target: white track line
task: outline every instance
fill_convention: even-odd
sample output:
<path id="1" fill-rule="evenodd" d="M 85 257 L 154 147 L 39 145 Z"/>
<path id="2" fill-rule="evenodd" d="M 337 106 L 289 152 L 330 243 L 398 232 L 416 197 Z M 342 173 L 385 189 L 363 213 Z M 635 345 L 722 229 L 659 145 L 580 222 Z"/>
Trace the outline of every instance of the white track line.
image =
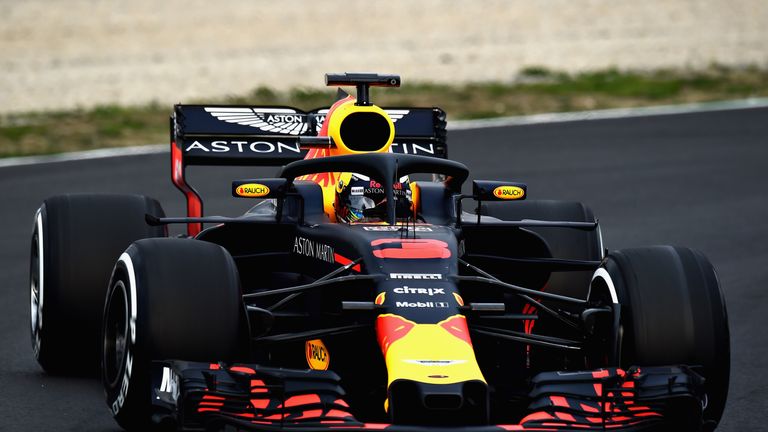
<path id="1" fill-rule="evenodd" d="M 559 113 L 550 113 L 476 120 L 458 120 L 448 122 L 447 130 L 466 130 L 524 125 L 614 119 L 636 117 L 674 115 L 693 113 L 768 107 L 768 98 L 751 98 L 747 99 L 675 105 L 597 110 Z M 168 144 L 138 146 L 102 149 L 66 153 L 54 155 L 19 157 L 0 159 L 0 167 L 18 166 L 38 164 L 126 156 L 156 154 L 168 152 Z"/>
<path id="2" fill-rule="evenodd" d="M 487 119 L 454 121 L 448 123 L 448 130 L 462 130 L 548 123 L 555 123 L 637 117 L 686 114 L 693 113 L 768 107 L 768 98 L 750 98 L 746 99 L 714 102 L 629 108 L 622 108 L 586 111 L 555 113 L 548 113 Z"/>
<path id="3" fill-rule="evenodd" d="M 157 145 L 150 145 L 126 147 L 100 149 L 65 153 L 53 155 L 18 157 L 0 159 L 0 167 L 17 166 L 81 160 L 96 159 L 123 156 L 141 155 L 154 154 L 168 152 L 169 144 L 159 144 Z"/>

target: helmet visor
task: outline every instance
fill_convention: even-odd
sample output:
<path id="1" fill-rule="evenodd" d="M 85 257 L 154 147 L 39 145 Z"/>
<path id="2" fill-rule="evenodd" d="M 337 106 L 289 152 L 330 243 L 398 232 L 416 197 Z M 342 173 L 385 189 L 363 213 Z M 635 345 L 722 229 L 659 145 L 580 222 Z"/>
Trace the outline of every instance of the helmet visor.
<path id="1" fill-rule="evenodd" d="M 363 219 L 364 215 L 364 210 L 369 209 L 373 209 L 376 205 L 374 201 L 369 197 L 361 195 L 351 195 L 348 199 L 348 209 L 352 217 L 356 220 Z"/>

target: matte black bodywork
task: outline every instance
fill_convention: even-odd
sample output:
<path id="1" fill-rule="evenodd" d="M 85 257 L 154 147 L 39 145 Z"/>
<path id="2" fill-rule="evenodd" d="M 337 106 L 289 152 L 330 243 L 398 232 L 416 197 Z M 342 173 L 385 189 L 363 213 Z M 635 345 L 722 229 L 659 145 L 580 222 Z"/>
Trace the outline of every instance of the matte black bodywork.
<path id="1" fill-rule="evenodd" d="M 170 370 L 177 376 L 177 402 L 159 398 L 155 404 L 158 411 L 185 427 L 208 422 L 279 428 L 297 426 L 370 428 L 370 423 L 405 430 L 403 424 L 430 426 L 462 426 L 480 430 L 491 424 L 509 424 L 527 420 L 533 426 L 553 409 L 549 396 L 558 394 L 571 405 L 570 414 L 593 415 L 591 404 L 607 397 L 614 405 L 639 403 L 639 393 L 596 392 L 596 382 L 611 376 L 620 388 L 629 375 L 618 368 L 616 324 L 621 310 L 583 287 L 585 298 L 568 297 L 542 290 L 553 272 L 594 270 L 601 262 L 553 257 L 546 239 L 526 227 L 550 224 L 553 229 L 596 229 L 596 224 L 561 221 L 504 221 L 462 212 L 460 188 L 467 169 L 453 162 L 399 155 L 362 155 L 331 158 L 326 161 L 298 161 L 283 169 L 282 175 L 292 183 L 277 201 L 264 201 L 243 216 L 202 231 L 196 239 L 220 244 L 230 252 L 237 264 L 250 317 L 253 338 L 251 363 L 245 365 L 157 363 L 155 391 L 160 392 Z M 375 319 L 380 314 L 394 314 L 419 323 L 437 323 L 457 313 L 466 316 L 477 361 L 488 383 L 464 384 L 450 390 L 419 383 L 387 385 L 387 368 L 376 340 Z M 432 170 L 449 176 L 447 183 L 417 182 L 421 204 L 419 220 L 377 224 L 330 224 L 323 212 L 322 190 L 315 184 L 292 179 L 321 167 L 367 173 L 392 180 L 402 174 Z M 642 409 L 659 415 L 624 422 L 616 410 L 607 417 L 602 404 L 603 423 L 630 430 L 671 421 L 665 413 L 672 401 L 681 400 L 688 418 L 700 417 L 700 377 L 686 368 L 653 369 L 653 379 L 678 380 L 674 387 L 645 389 L 643 394 L 657 393 Z M 305 342 L 320 337 L 331 354 L 330 372 L 306 371 Z M 252 402 L 254 388 L 241 383 L 276 379 L 269 402 Z M 291 397 L 310 398 L 324 415 L 305 418 L 310 406 L 291 414 L 286 405 Z M 429 245 L 426 255 L 409 257 L 405 244 Z M 429 401 L 446 394 L 456 396 L 457 403 L 446 407 Z M 630 370 L 632 385 L 645 385 L 652 379 Z M 435 279 L 404 281 L 397 275 L 435 275 Z M 205 395 L 225 401 L 214 407 L 202 402 Z M 376 295 L 385 292 L 389 301 L 379 303 Z M 422 288 L 404 294 L 405 284 Z M 391 400 L 389 412 L 382 409 L 382 401 Z M 534 324 L 542 331 L 531 332 Z M 564 374 L 546 371 L 572 371 Z M 297 385 L 301 390 L 286 390 Z"/>

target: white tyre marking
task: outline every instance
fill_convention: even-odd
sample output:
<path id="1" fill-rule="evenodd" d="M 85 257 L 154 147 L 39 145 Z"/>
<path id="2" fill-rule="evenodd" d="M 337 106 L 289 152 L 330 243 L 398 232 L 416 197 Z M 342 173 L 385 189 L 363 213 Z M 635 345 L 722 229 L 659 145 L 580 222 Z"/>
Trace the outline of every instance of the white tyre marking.
<path id="1" fill-rule="evenodd" d="M 113 415 L 117 415 L 124 404 L 128 392 L 132 370 L 133 360 L 131 349 L 136 341 L 137 298 L 136 291 L 136 280 L 134 267 L 130 255 L 124 252 L 118 259 L 118 263 L 122 262 L 126 269 L 128 275 L 130 298 L 130 314 L 129 321 L 130 337 L 131 343 L 126 344 L 125 363 L 125 369 L 121 383 L 120 389 L 116 399 L 112 404 L 112 409 Z"/>
<path id="2" fill-rule="evenodd" d="M 601 267 L 596 270 L 592 278 L 593 283 L 595 279 L 599 278 L 603 279 L 607 286 L 613 303 L 618 304 L 618 300 L 616 290 L 613 282 L 611 277 L 607 271 Z"/>
<path id="3" fill-rule="evenodd" d="M 133 264 L 129 254 L 124 252 L 117 261 L 123 262 L 126 267 L 128 273 L 130 288 L 130 293 L 131 313 L 130 318 L 131 338 L 131 342 L 135 342 L 136 338 L 136 331 L 135 327 L 137 314 L 136 278 Z"/>
<path id="4" fill-rule="evenodd" d="M 37 244 L 38 249 L 37 286 L 32 282 L 30 283 L 31 325 L 34 338 L 34 342 L 33 350 L 36 356 L 39 356 L 41 341 L 41 331 L 43 324 L 44 285 L 44 272 L 43 225 L 42 220 L 41 207 L 37 211 L 35 215 L 36 223 L 36 230 L 38 235 Z M 34 294 L 37 290 L 37 295 Z"/>

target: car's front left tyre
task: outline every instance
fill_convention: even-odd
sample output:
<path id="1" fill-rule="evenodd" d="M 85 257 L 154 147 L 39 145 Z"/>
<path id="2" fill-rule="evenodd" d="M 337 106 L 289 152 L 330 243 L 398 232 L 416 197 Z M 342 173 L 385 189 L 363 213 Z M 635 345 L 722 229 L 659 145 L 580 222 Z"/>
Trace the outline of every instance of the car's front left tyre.
<path id="1" fill-rule="evenodd" d="M 604 263 L 601 278 L 612 285 L 622 307 L 622 319 L 621 367 L 635 366 L 689 365 L 705 378 L 704 386 L 703 415 L 706 431 L 714 428 L 722 416 L 727 398 L 730 374 L 730 338 L 725 298 L 713 266 L 701 252 L 682 247 L 654 246 L 611 251 Z"/>

